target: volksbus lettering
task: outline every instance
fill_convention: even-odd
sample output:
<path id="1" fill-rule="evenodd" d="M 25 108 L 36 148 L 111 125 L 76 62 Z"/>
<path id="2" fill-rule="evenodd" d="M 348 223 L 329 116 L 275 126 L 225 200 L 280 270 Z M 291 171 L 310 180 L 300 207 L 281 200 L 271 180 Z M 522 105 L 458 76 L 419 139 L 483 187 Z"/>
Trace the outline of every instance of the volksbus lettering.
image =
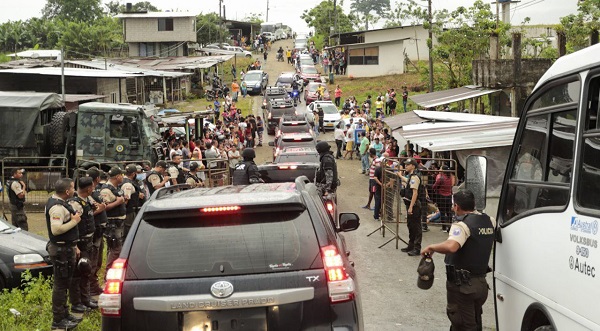
<path id="1" fill-rule="evenodd" d="M 574 244 L 575 243 L 593 248 L 597 248 L 598 242 L 598 240 L 581 236 L 574 234 L 570 234 L 570 242 L 571 240 Z"/>

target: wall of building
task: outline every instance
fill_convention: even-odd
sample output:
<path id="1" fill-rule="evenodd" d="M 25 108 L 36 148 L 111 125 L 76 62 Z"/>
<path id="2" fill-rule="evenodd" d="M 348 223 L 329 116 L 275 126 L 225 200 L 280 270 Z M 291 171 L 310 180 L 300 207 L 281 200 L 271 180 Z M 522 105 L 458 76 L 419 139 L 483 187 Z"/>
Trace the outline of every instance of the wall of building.
<path id="1" fill-rule="evenodd" d="M 195 17 L 173 17 L 173 31 L 158 31 L 158 24 L 159 18 L 125 18 L 125 42 L 129 43 L 140 42 L 184 42 L 182 41 L 196 42 L 197 38 L 195 28 Z"/>
<path id="2" fill-rule="evenodd" d="M 354 49 L 378 46 L 379 48 L 379 65 L 347 65 L 347 75 L 357 77 L 375 77 L 379 76 L 404 73 L 404 62 L 399 55 L 402 54 L 403 46 L 403 41 L 397 41 L 395 42 L 391 42 L 379 44 L 374 44 L 362 46 L 350 46 L 349 49 Z"/>
<path id="3" fill-rule="evenodd" d="M 394 40 L 402 40 L 408 38 L 408 40 L 404 40 L 402 54 L 406 53 L 410 61 L 427 60 L 429 52 L 427 45 L 428 31 L 420 25 L 416 26 L 412 26 L 400 27 L 392 29 L 387 29 L 368 31 L 364 33 L 364 43 L 383 42 Z M 404 59 L 404 55 L 402 55 L 402 59 Z"/>
<path id="4" fill-rule="evenodd" d="M 177 48 L 176 49 L 176 54 L 163 54 L 157 55 L 157 52 L 160 52 L 161 49 L 160 46 L 161 43 L 157 42 L 151 43 L 144 43 L 147 44 L 152 44 L 154 48 L 153 47 L 155 54 L 151 56 L 154 57 L 162 56 L 160 57 L 173 56 L 186 56 L 184 49 L 186 43 L 181 42 L 176 44 Z M 129 57 L 138 57 L 142 56 L 140 53 L 141 43 L 129 43 Z M 169 46 L 170 48 L 175 46 Z M 145 55 L 148 56 L 150 55 Z"/>

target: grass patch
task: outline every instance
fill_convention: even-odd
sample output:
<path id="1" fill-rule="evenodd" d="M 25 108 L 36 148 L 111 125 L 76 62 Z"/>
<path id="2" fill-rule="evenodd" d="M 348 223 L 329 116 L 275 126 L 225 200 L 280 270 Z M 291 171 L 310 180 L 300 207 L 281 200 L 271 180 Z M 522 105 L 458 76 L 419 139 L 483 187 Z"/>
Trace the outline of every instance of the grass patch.
<path id="1" fill-rule="evenodd" d="M 23 281 L 24 285 L 22 289 L 6 289 L 1 292 L 0 299 L 0 330 L 15 331 L 49 330 L 52 322 L 52 306 L 51 302 L 52 284 L 52 278 L 48 279 L 41 276 L 34 278 L 28 270 L 23 275 Z M 101 329 L 101 318 L 99 310 L 85 314 L 83 321 L 77 327 L 77 331 L 96 331 Z M 8 310 L 12 308 L 15 309 L 22 315 L 16 317 Z"/>

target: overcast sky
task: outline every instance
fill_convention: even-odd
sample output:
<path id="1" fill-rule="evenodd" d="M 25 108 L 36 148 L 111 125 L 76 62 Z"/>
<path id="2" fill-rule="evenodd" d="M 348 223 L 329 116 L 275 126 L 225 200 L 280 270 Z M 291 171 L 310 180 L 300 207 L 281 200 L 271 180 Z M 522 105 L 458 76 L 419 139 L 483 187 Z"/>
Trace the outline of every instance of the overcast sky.
<path id="1" fill-rule="evenodd" d="M 222 0 L 226 7 L 226 14 L 228 19 L 241 20 L 249 13 L 260 13 L 265 21 L 267 2 L 269 2 L 269 21 L 284 22 L 297 31 L 308 31 L 308 28 L 300 16 L 304 10 L 312 8 L 322 1 L 319 0 Z M 553 24 L 558 23 L 560 17 L 576 12 L 576 0 L 524 0 L 517 4 L 513 4 L 513 10 L 511 10 L 511 24 L 520 24 L 525 17 L 531 17 L 531 24 Z M 41 16 L 41 11 L 47 0 L 0 0 L 0 23 L 12 20 L 27 20 L 28 18 Z M 149 0 L 153 5 L 162 10 L 188 11 L 194 13 L 218 12 L 219 0 Z M 474 0 L 432 0 L 434 10 L 446 8 L 451 10 L 461 5 L 468 6 L 472 4 Z M 349 12 L 350 0 L 344 0 L 345 13 Z M 392 7 L 395 2 L 402 0 L 391 0 Z M 428 2 L 421 0 L 425 7 Z M 106 4 L 110 0 L 101 0 Z M 380 22 L 376 27 L 380 26 L 384 22 Z M 123 4 L 128 1 L 120 0 Z"/>

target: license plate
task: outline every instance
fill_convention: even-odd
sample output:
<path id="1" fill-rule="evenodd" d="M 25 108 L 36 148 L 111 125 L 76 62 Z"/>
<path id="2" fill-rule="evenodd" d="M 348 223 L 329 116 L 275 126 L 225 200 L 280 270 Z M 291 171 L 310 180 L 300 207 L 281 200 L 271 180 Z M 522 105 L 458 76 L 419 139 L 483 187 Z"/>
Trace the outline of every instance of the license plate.
<path id="1" fill-rule="evenodd" d="M 259 308 L 233 309 L 222 310 L 202 311 L 196 311 L 184 313 L 183 331 L 208 330 L 231 331 L 247 330 L 266 331 L 267 327 L 266 308 L 263 307 Z"/>
<path id="2" fill-rule="evenodd" d="M 329 127 L 333 127 L 335 125 L 332 123 L 325 123 L 325 126 Z"/>

